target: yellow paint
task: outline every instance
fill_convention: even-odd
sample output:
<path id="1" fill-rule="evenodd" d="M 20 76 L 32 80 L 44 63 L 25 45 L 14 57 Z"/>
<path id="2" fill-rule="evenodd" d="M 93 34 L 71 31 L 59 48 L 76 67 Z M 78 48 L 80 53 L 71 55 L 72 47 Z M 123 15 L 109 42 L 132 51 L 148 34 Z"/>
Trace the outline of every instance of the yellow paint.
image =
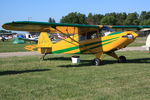
<path id="1" fill-rule="evenodd" d="M 75 37 L 71 39 L 72 38 L 68 38 L 64 40 L 62 40 L 54 44 L 53 43 L 52 50 L 53 51 L 55 51 L 64 49 L 72 47 L 79 46 L 79 43 L 74 41 L 78 41 L 78 37 L 75 36 Z M 69 53 L 74 53 L 72 51 Z"/>
<path id="2" fill-rule="evenodd" d="M 124 48 L 129 44 L 133 42 L 138 35 L 134 32 L 130 31 L 127 31 L 120 34 L 117 34 L 115 35 L 102 37 L 102 40 L 109 39 L 117 37 L 119 37 L 117 40 L 107 45 L 104 45 L 103 48 L 103 52 L 107 52 L 114 49 L 119 49 Z M 128 35 L 126 34 L 130 34 L 129 33 L 133 35 L 134 37 L 134 39 L 130 39 L 122 37 L 123 36 Z"/>
<path id="3" fill-rule="evenodd" d="M 40 37 L 39 35 L 38 43 L 37 47 L 39 52 L 43 54 L 43 53 L 47 53 L 51 52 L 51 48 L 53 44 L 49 38 L 48 34 L 45 32 L 41 32 Z"/>
<path id="4" fill-rule="evenodd" d="M 26 50 L 35 51 L 35 50 L 37 47 L 37 45 L 28 45 L 24 47 Z"/>
<path id="5" fill-rule="evenodd" d="M 49 38 L 48 34 L 45 32 L 41 32 L 40 37 L 39 35 L 38 43 L 37 47 L 51 47 L 52 45 L 52 43 L 50 39 Z"/>
<path id="6" fill-rule="evenodd" d="M 103 54 L 103 52 L 98 52 L 100 53 L 96 53 L 96 58 L 101 58 Z"/>

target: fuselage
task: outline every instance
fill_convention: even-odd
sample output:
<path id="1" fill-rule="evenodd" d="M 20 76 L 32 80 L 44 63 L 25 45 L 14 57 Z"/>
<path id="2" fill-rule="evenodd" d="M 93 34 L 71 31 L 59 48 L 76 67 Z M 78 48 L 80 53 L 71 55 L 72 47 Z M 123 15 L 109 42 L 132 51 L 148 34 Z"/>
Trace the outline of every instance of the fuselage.
<path id="1" fill-rule="evenodd" d="M 118 50 L 119 49 L 124 48 L 128 45 L 133 42 L 138 35 L 138 34 L 132 31 L 128 31 L 124 32 L 113 32 L 106 36 L 102 36 L 92 39 L 88 39 L 83 41 L 79 41 L 79 35 L 77 34 L 73 36 L 70 38 L 65 39 L 60 41 L 56 43 L 51 45 L 51 47 L 47 53 L 54 54 L 64 53 L 65 54 L 86 54 L 90 53 L 94 54 L 100 52 L 105 52 L 103 53 L 107 52 L 105 53 L 112 51 Z M 44 48 L 42 52 L 42 50 L 39 51 L 42 53 L 44 53 Z"/>

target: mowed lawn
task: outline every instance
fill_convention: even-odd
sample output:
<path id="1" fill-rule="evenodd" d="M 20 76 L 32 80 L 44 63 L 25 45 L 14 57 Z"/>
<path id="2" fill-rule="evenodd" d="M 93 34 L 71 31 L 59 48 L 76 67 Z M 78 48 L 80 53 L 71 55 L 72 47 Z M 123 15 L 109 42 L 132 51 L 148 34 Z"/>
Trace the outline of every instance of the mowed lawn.
<path id="1" fill-rule="evenodd" d="M 28 45 L 36 44 L 34 42 L 30 43 L 31 42 L 27 42 L 24 44 L 13 44 L 13 40 L 14 39 L 3 42 L 0 40 L 0 50 L 1 54 L 3 52 L 16 52 L 27 51 L 24 47 Z"/>
<path id="2" fill-rule="evenodd" d="M 150 100 L 150 55 L 144 51 L 131 51 L 129 52 L 116 52 L 120 55 L 124 55 L 128 58 L 128 63 L 118 63 L 112 58 L 106 55 L 104 59 L 104 64 L 100 66 L 91 66 L 91 60 L 95 57 L 92 55 L 80 55 L 81 63 L 77 64 L 71 64 L 70 57 L 73 55 L 50 55 L 46 56 L 46 61 L 40 61 L 38 56 L 11 57 L 7 58 L 0 58 L 0 100 Z"/>

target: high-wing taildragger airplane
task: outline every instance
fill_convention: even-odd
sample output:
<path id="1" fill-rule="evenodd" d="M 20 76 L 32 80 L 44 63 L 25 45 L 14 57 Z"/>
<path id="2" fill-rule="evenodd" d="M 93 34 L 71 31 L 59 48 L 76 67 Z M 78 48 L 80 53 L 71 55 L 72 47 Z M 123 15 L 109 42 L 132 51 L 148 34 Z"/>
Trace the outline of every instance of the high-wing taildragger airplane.
<path id="1" fill-rule="evenodd" d="M 42 54 L 57 54 L 61 53 L 66 54 L 95 54 L 95 59 L 92 61 L 94 65 L 98 65 L 102 64 L 102 55 L 105 54 L 109 55 L 113 57 L 119 61 L 117 62 L 126 62 L 126 57 L 124 56 L 120 56 L 120 57 L 114 52 L 117 50 L 124 48 L 135 40 L 138 35 L 138 34 L 133 31 L 117 32 L 115 32 L 109 27 L 101 25 L 89 25 L 73 24 L 53 23 L 43 22 L 23 21 L 17 21 L 15 22 L 5 23 L 2 27 L 7 30 L 24 31 L 37 32 L 41 32 L 38 40 L 38 44 L 35 46 L 27 46 L 26 49 L 31 50 L 32 50 L 36 48 L 38 49 L 36 50 Z M 48 33 L 54 34 L 53 33 L 61 34 L 62 38 L 63 36 L 64 38 L 54 43 L 53 43 L 49 37 Z"/>

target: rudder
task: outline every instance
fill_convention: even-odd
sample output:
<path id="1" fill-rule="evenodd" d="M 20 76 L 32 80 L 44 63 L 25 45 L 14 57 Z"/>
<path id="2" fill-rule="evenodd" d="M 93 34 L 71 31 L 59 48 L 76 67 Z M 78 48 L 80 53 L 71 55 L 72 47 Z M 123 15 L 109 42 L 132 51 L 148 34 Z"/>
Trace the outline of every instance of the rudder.
<path id="1" fill-rule="evenodd" d="M 50 39 L 47 32 L 41 32 L 38 40 L 38 46 L 37 44 L 38 50 L 41 54 L 50 53 L 51 52 L 51 48 L 53 44 Z"/>

